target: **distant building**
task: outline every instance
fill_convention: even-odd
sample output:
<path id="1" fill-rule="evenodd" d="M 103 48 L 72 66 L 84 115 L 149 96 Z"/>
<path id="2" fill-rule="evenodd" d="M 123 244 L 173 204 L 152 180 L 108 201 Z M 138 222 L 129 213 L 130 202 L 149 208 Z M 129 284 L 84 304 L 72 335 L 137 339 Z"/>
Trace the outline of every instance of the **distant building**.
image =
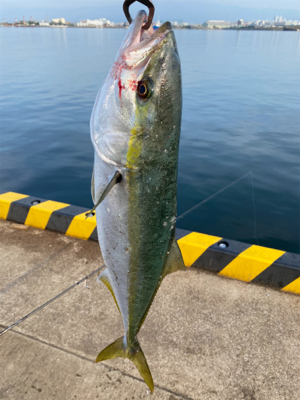
<path id="1" fill-rule="evenodd" d="M 49 22 L 46 22 L 43 20 L 39 22 L 39 25 L 42 26 L 49 26 L 50 25 Z"/>
<path id="2" fill-rule="evenodd" d="M 239 19 L 237 25 L 239 26 L 243 26 L 244 22 L 243 19 Z"/>
<path id="3" fill-rule="evenodd" d="M 229 28 L 231 25 L 231 23 L 226 21 L 213 20 L 209 20 L 203 24 L 203 27 L 210 28 Z"/>
<path id="4" fill-rule="evenodd" d="M 81 21 L 78 24 L 77 22 L 77 26 L 81 27 L 88 26 L 95 26 L 101 28 L 101 27 L 105 27 L 113 25 L 109 20 L 106 20 L 106 18 L 102 18 L 94 20 L 89 20 L 89 19 Z"/>
<path id="5" fill-rule="evenodd" d="M 300 25 L 300 22 L 296 20 L 295 21 L 291 20 L 287 20 L 289 21 L 286 21 L 285 25 Z"/>
<path id="6" fill-rule="evenodd" d="M 287 21 L 288 20 L 284 19 L 281 17 L 276 16 L 273 21 L 259 20 L 252 23 L 254 26 L 266 28 L 270 28 L 275 27 L 282 28 L 286 26 L 288 26 L 299 25 L 300 23 L 299 21 L 295 21 L 291 20 Z"/>
<path id="7" fill-rule="evenodd" d="M 272 26 L 277 27 L 282 27 L 286 25 L 286 21 L 282 22 L 274 22 L 273 21 Z"/>
<path id="8" fill-rule="evenodd" d="M 57 19 L 52 19 L 52 23 L 57 24 L 65 24 L 66 22 L 64 18 L 59 18 Z"/>
<path id="9" fill-rule="evenodd" d="M 121 28 L 125 28 L 123 27 L 127 28 L 129 25 L 130 24 L 126 21 L 127 22 L 118 23 L 114 23 L 114 27 Z"/>
<path id="10" fill-rule="evenodd" d="M 275 16 L 275 17 L 272 23 L 272 26 L 278 27 L 282 27 L 285 26 L 287 21 L 282 16 L 278 17 L 280 16 Z"/>
<path id="11" fill-rule="evenodd" d="M 278 17 L 280 16 L 275 16 L 274 18 L 274 22 L 277 23 L 282 23 L 286 21 L 282 16 Z"/>

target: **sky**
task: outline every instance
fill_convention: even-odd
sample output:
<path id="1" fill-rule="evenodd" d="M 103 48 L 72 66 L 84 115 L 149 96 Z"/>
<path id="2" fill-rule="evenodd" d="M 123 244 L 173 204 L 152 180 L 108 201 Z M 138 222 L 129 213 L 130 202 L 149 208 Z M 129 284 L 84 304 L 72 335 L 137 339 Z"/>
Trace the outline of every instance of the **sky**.
<path id="1" fill-rule="evenodd" d="M 185 22 L 196 23 L 202 23 L 209 19 L 219 19 L 233 21 L 242 18 L 247 21 L 257 19 L 265 19 L 272 20 L 275 15 L 281 15 L 287 19 L 300 20 L 300 0 L 294 0 L 189 0 L 153 0 L 156 10 L 155 19 Z M 63 17 L 69 21 L 78 21 L 82 19 L 94 19 L 104 17 L 115 22 L 121 22 L 125 20 L 124 15 L 122 10 L 123 0 L 25 0 L 1 0 L 0 7 L 0 20 L 13 21 L 15 18 L 22 19 L 24 15 L 27 21 L 32 15 L 34 19 L 46 19 L 48 14 L 48 19 Z M 129 8 L 133 16 L 139 9 L 146 8 L 139 3 L 135 3 Z"/>

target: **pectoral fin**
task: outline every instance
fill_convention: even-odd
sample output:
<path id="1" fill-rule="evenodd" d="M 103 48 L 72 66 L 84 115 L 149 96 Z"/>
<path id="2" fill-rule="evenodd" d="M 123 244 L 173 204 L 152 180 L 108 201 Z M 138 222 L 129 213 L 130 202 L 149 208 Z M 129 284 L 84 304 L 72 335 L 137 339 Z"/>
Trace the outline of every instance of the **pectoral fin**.
<path id="1" fill-rule="evenodd" d="M 119 307 L 111 284 L 110 281 L 107 268 L 99 275 L 98 280 L 99 280 L 108 288 L 112 295 L 114 299 L 118 309 L 121 314 Z"/>
<path id="2" fill-rule="evenodd" d="M 96 202 L 94 186 L 94 173 L 92 176 L 92 195 L 94 203 L 96 203 L 94 206 L 86 215 L 86 218 L 88 218 L 95 210 L 98 206 L 105 198 L 114 186 L 116 184 L 120 182 L 121 182 L 122 178 L 121 172 L 117 171 L 101 195 L 98 201 Z"/>

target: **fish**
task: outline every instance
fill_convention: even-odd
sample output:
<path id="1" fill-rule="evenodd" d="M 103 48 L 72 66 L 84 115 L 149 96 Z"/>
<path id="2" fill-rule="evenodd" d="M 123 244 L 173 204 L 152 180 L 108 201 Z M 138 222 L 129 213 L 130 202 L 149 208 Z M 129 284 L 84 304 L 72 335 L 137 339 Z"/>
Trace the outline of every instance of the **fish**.
<path id="1" fill-rule="evenodd" d="M 96 362 L 119 357 L 131 359 L 152 393 L 154 387 L 153 379 L 146 359 L 138 341 L 137 335 L 145 319 L 159 287 L 165 276 L 172 272 L 186 269 L 175 235 L 177 200 L 178 153 L 181 125 L 182 103 L 181 68 L 175 36 L 170 23 L 166 22 L 158 29 L 154 31 L 152 27 L 147 31 L 141 27 L 148 20 L 145 11 L 140 11 L 129 27 L 126 35 L 110 71 L 98 93 L 91 116 L 90 125 L 91 139 L 94 149 L 94 164 L 91 189 L 96 214 L 98 238 L 102 255 L 106 267 L 98 279 L 110 290 L 123 321 L 125 334 L 101 351 L 97 357 Z"/>

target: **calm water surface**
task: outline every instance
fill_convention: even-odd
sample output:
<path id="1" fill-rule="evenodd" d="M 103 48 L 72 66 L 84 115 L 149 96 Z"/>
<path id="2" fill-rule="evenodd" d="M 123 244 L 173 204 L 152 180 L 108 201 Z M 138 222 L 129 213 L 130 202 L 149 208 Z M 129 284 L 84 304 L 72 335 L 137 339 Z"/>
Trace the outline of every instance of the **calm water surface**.
<path id="1" fill-rule="evenodd" d="M 253 192 L 250 176 L 199 208 L 177 223 L 179 227 L 214 235 L 300 253 L 300 138 L 299 134 L 300 82 L 300 32 L 202 31 L 175 31 L 182 63 L 183 91 L 183 115 L 179 162 L 178 197 L 178 215 L 249 171 L 253 173 Z M 0 84 L 1 88 L 0 109 L 1 136 L 0 141 L 0 190 L 17 192 L 87 207 L 91 207 L 90 183 L 93 160 L 93 150 L 89 136 L 89 119 L 97 92 L 111 65 L 126 30 L 23 28 L 0 28 Z"/>

